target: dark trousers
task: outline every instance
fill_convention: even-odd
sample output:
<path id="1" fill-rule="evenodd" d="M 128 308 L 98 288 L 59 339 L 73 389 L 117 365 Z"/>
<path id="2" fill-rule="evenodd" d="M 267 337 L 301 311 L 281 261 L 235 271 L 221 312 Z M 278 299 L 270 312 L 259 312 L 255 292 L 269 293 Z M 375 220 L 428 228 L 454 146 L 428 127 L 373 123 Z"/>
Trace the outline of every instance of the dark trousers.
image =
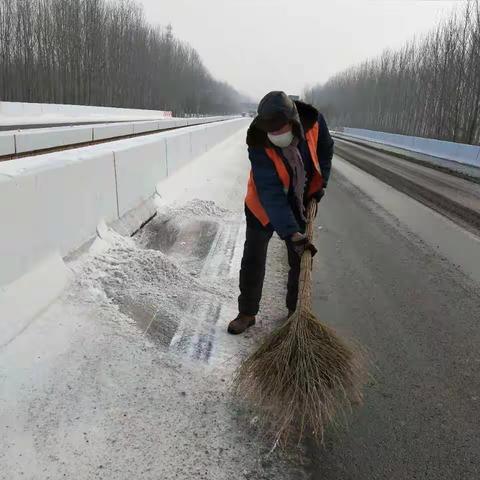
<path id="1" fill-rule="evenodd" d="M 257 315 L 261 299 L 264 280 L 268 245 L 274 232 L 266 228 L 253 228 L 247 221 L 246 238 L 240 273 L 240 295 L 238 300 L 239 306 L 239 312 L 248 315 Z M 296 308 L 298 293 L 298 284 L 300 269 L 300 258 L 296 252 L 292 249 L 290 242 L 287 241 L 288 257 L 290 270 L 288 276 L 286 305 L 289 310 L 295 310 Z"/>

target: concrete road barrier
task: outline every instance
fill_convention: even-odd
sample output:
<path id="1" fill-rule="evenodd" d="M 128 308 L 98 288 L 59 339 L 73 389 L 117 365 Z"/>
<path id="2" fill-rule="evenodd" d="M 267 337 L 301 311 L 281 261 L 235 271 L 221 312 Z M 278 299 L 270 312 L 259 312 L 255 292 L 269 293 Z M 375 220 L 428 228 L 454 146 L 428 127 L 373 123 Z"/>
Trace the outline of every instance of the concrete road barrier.
<path id="1" fill-rule="evenodd" d="M 182 119 L 164 119 L 166 120 L 162 120 L 158 121 L 158 130 L 177 128 L 181 127 L 186 126 L 186 122 Z"/>
<path id="2" fill-rule="evenodd" d="M 97 225 L 101 222 L 112 223 L 153 196 L 159 182 L 167 176 L 173 174 L 213 146 L 247 124 L 243 118 L 206 125 L 158 133 L 151 135 L 16 160 L 0 162 L 0 222 L 2 229 L 0 240 L 0 288 L 26 274 L 45 258 L 57 252 L 64 257 L 95 236 Z"/>
<path id="3" fill-rule="evenodd" d="M 39 150 L 90 142 L 93 140 L 93 131 L 91 127 L 77 126 L 79 127 L 67 127 L 25 130 L 15 133 L 15 142 L 16 144 L 15 153 L 20 153 L 31 152 Z"/>
<path id="4" fill-rule="evenodd" d="M 426 138 L 394 134 L 363 129 L 349 128 L 346 127 L 341 130 L 344 134 L 352 137 L 375 142 L 431 156 L 449 160 L 471 166 L 480 167 L 480 146 L 464 144 Z"/>
<path id="5" fill-rule="evenodd" d="M 124 147 L 120 146 L 114 150 L 115 166 L 117 185 L 118 213 L 119 218 L 139 205 L 153 195 L 157 183 L 167 177 L 167 152 L 166 139 L 155 135 L 135 142 L 132 141 Z"/>
<path id="6" fill-rule="evenodd" d="M 40 162 L 38 157 L 19 161 L 13 160 L 0 164 L 0 222 L 2 226 L 0 241 L 0 318 L 1 322 L 0 345 L 5 345 L 29 324 L 31 320 L 61 293 L 68 279 L 68 270 L 61 259 L 91 239 L 101 219 L 111 223 L 118 216 L 113 153 L 84 151 L 74 154 L 65 152 L 46 155 Z"/>
<path id="7" fill-rule="evenodd" d="M 93 127 L 93 140 L 99 140 L 130 135 L 134 134 L 134 125 L 131 123 L 117 123 L 113 124 L 109 124 L 97 125 Z"/>
<path id="8" fill-rule="evenodd" d="M 201 155 L 207 151 L 208 147 L 208 132 L 206 131 L 212 130 L 210 125 L 204 126 L 198 126 L 192 129 L 191 128 L 190 137 L 191 153 L 193 158 Z"/>
<path id="9" fill-rule="evenodd" d="M 164 132 L 48 154 L 0 162 L 0 223 L 2 230 L 0 237 L 0 317 L 2 324 L 0 335 L 0 346 L 7 344 L 26 327 L 32 319 L 59 295 L 68 281 L 69 271 L 62 259 L 104 232 L 108 224 L 115 225 L 125 234 L 131 234 L 155 212 L 153 199 L 161 190 L 162 180 L 173 174 L 213 146 L 247 124 L 244 118 Z"/>
<path id="10" fill-rule="evenodd" d="M 0 156 L 7 155 L 11 155 L 15 154 L 15 138 L 13 133 L 9 132 L 4 132 L 6 133 L 0 133 Z"/>
<path id="11" fill-rule="evenodd" d="M 178 131 L 174 131 L 165 137 L 167 157 L 167 173 L 169 176 L 175 173 L 179 169 L 189 163 L 192 159 L 192 155 L 190 139 L 190 133 L 189 129 Z"/>
<path id="12" fill-rule="evenodd" d="M 0 222 L 2 226 L 2 235 L 0 239 L 0 257 L 2 261 L 0 272 L 0 286 L 10 282 L 29 271 L 41 258 L 58 251 L 63 257 L 91 239 L 100 220 L 113 221 L 117 216 L 117 204 L 113 153 L 80 150 L 84 151 L 47 154 L 39 163 L 38 159 L 25 159 L 21 162 L 9 161 L 0 165 Z"/>
<path id="13" fill-rule="evenodd" d="M 77 126 L 42 128 L 35 129 L 15 130 L 0 133 L 0 156 L 20 154 L 73 145 L 94 141 L 114 139 L 114 138 L 157 131 L 166 130 L 192 125 L 197 125 L 229 120 L 229 117 L 202 117 L 200 118 L 166 118 L 158 120 L 94 124 Z M 14 104 L 15 108 L 20 108 L 21 104 Z M 28 108 L 33 108 L 30 104 Z"/>
<path id="14" fill-rule="evenodd" d="M 0 102 L 0 122 L 2 125 L 23 123 L 28 124 L 47 124 L 74 121 L 88 122 L 89 120 L 96 121 L 131 121 L 167 118 L 172 117 L 172 112 L 168 111 L 149 110 L 141 109 L 131 109 L 111 107 L 86 106 L 82 105 L 46 104 L 35 103 L 13 102 Z"/>
<path id="15" fill-rule="evenodd" d="M 158 130 L 159 128 L 159 122 L 157 121 L 149 121 L 145 122 L 137 122 L 133 124 L 133 130 L 134 134 L 143 133 Z"/>

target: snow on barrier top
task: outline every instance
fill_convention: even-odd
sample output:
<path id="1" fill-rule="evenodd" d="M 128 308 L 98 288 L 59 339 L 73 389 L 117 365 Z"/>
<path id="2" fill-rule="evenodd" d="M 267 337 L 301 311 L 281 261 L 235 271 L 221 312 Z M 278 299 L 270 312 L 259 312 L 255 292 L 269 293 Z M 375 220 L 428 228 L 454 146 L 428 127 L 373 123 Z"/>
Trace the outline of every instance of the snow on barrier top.
<path id="1" fill-rule="evenodd" d="M 141 109 L 129 109 L 110 107 L 104 107 L 73 105 L 47 104 L 31 103 L 9 102 L 0 102 L 0 125 L 4 126 L 25 124 L 26 125 L 35 125 L 61 123 L 76 123 L 141 120 L 146 120 L 166 118 L 172 117 L 172 112 L 168 111 L 145 110 Z"/>
<path id="2" fill-rule="evenodd" d="M 388 133 L 363 129 L 349 128 L 345 127 L 339 132 L 349 136 L 407 150 L 431 156 L 449 160 L 463 164 L 480 168 L 480 146 L 456 143 L 439 140 Z"/>
<path id="3" fill-rule="evenodd" d="M 161 181 L 246 125 L 249 120 L 240 118 L 219 122 L 106 143 L 0 163 L 0 222 L 2 229 L 0 240 L 0 318 L 3 322 L 0 332 L 0 345 L 7 343 L 23 328 L 34 315 L 58 294 L 68 277 L 67 269 L 62 267 L 62 258 L 71 253 L 93 238 L 103 225 L 127 218 L 132 219 L 130 234 L 152 215 L 151 200 L 155 194 L 161 194 Z"/>

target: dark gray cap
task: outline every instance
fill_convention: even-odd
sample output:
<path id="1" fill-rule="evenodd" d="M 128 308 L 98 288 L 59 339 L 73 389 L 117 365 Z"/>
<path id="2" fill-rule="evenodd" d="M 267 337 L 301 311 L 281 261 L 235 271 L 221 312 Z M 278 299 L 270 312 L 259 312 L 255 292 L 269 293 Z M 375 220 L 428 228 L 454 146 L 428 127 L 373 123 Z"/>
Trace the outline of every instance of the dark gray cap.
<path id="1" fill-rule="evenodd" d="M 289 122 L 293 122 L 300 123 L 297 109 L 294 101 L 283 92 L 281 91 L 272 91 L 267 94 L 260 102 L 258 107 L 257 126 L 262 130 L 266 132 L 270 132 L 278 130 Z"/>

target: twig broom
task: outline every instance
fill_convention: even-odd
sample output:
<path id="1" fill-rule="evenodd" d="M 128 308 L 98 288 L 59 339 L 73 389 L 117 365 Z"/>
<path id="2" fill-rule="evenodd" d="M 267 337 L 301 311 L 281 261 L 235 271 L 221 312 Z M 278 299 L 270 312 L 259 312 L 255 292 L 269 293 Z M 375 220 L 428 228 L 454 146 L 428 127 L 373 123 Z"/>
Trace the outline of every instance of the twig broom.
<path id="1" fill-rule="evenodd" d="M 254 353 L 241 364 L 234 379 L 234 389 L 238 395 L 261 410 L 263 420 L 275 437 L 275 444 L 285 445 L 292 440 L 300 442 L 303 437 L 307 435 L 319 443 L 323 442 L 325 427 L 334 420 L 339 411 L 350 408 L 353 403 L 359 403 L 362 397 L 361 390 L 363 383 L 363 361 L 356 348 L 340 339 L 333 330 L 319 321 L 311 311 L 311 287 L 312 253 L 306 250 L 302 257 L 297 309 L 284 325 L 268 335 Z M 315 201 L 310 201 L 307 210 L 307 236 L 312 242 L 315 215 L 317 206 Z"/>

